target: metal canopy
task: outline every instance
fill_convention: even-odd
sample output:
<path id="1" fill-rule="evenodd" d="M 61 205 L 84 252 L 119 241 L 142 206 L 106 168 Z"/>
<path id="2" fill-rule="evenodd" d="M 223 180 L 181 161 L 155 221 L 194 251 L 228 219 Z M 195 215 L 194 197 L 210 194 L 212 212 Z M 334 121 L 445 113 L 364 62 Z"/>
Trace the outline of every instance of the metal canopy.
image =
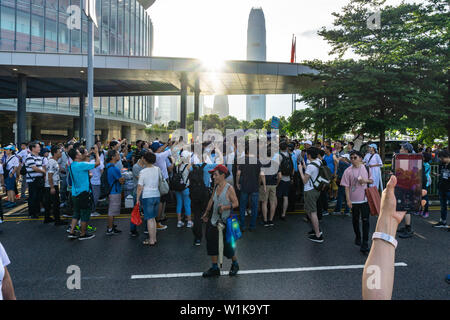
<path id="1" fill-rule="evenodd" d="M 94 96 L 101 96 L 172 95 L 180 95 L 180 81 L 182 74 L 186 75 L 188 86 L 187 94 L 192 95 L 194 91 L 195 82 L 198 78 L 200 91 L 204 95 L 290 94 L 298 93 L 299 89 L 313 85 L 307 75 L 317 73 L 306 65 L 272 62 L 238 61 L 225 61 L 222 66 L 213 69 L 205 66 L 200 60 L 185 58 L 110 56 L 96 55 L 94 61 Z M 2 51 L 0 55 L 0 98 L 17 98 L 17 79 L 19 74 L 27 75 L 27 97 L 33 98 L 42 97 L 68 97 L 86 94 L 87 84 L 87 55 L 78 54 L 15 52 L 8 52 Z"/>

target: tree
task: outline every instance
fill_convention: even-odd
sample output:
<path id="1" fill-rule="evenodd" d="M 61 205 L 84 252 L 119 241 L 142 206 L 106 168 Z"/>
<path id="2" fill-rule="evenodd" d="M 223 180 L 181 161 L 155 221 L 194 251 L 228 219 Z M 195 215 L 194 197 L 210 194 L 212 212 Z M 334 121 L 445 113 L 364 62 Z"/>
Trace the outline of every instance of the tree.
<path id="1" fill-rule="evenodd" d="M 369 1 L 351 0 L 341 13 L 333 13 L 335 20 L 333 29 L 322 28 L 319 34 L 327 40 L 332 47 L 331 54 L 338 54 L 338 59 L 329 62 L 311 61 L 306 63 L 320 72 L 311 78 L 321 85 L 301 91 L 303 101 L 309 104 L 310 110 L 303 114 L 309 117 L 309 122 L 316 130 L 326 130 L 328 136 L 338 135 L 348 131 L 360 130 L 380 136 L 380 154 L 384 156 L 385 131 L 389 129 L 396 129 L 406 132 L 406 128 L 421 128 L 424 118 L 429 124 L 448 123 L 449 119 L 448 86 L 448 72 L 449 62 L 445 55 L 448 51 L 448 40 L 445 35 L 448 30 L 448 4 L 439 0 L 428 0 L 426 4 L 401 4 L 397 7 L 387 6 L 381 9 L 381 30 L 369 30 L 366 21 L 372 13 L 373 7 L 383 5 L 385 1 L 367 0 Z M 342 60 L 342 56 L 350 50 L 360 56 L 361 60 Z"/>
<path id="2" fill-rule="evenodd" d="M 227 129 L 239 129 L 241 128 L 241 124 L 239 120 L 236 118 L 232 116 L 228 116 L 226 117 L 221 119 L 221 129 L 225 135 Z"/>
<path id="3" fill-rule="evenodd" d="M 250 128 L 253 129 L 257 129 L 255 130 L 262 129 L 264 128 L 264 120 L 262 119 L 257 119 L 253 120 L 250 124 Z"/>
<path id="4" fill-rule="evenodd" d="M 218 115 L 216 114 L 208 114 L 210 115 L 205 115 L 200 119 L 202 122 L 202 129 L 204 130 L 213 129 L 217 129 L 221 130 L 221 121 Z"/>
<path id="5" fill-rule="evenodd" d="M 167 126 L 168 130 L 175 130 L 180 127 L 180 122 L 176 121 L 171 120 L 173 121 L 169 121 Z"/>

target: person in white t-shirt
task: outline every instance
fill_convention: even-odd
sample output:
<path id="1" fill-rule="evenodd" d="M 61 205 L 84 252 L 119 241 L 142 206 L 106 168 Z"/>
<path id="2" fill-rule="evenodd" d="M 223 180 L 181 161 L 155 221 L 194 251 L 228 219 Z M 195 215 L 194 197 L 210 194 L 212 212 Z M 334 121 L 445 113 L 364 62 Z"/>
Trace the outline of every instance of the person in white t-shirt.
<path id="1" fill-rule="evenodd" d="M 156 159 L 156 155 L 151 152 L 147 152 L 142 159 L 146 166 L 141 172 L 140 170 L 137 191 L 137 204 L 142 205 L 144 214 L 144 218 L 147 222 L 147 227 L 149 234 L 149 239 L 144 240 L 143 244 L 152 246 L 156 244 L 156 218 L 158 214 L 158 210 L 160 201 L 159 182 L 159 178 L 161 174 L 160 168 L 155 165 Z M 142 202 L 140 200 L 142 194 Z"/>
<path id="2" fill-rule="evenodd" d="M 62 155 L 62 150 L 57 145 L 53 145 L 51 149 L 52 157 L 48 160 L 45 180 L 44 197 L 43 202 L 45 209 L 45 214 L 44 223 L 56 222 L 55 223 L 56 226 L 62 225 L 66 225 L 66 223 L 60 219 L 60 194 L 59 190 L 60 176 L 60 168 L 58 162 Z M 49 216 L 52 212 L 54 219 Z"/>
<path id="3" fill-rule="evenodd" d="M 100 215 L 99 213 L 95 211 L 100 196 L 101 188 L 101 176 L 103 172 L 104 168 L 104 161 L 102 160 L 105 158 L 100 156 L 100 165 L 89 171 L 91 176 L 90 181 L 92 189 L 93 201 L 93 205 L 91 215 L 91 217 Z M 91 159 L 90 163 L 95 163 L 95 159 Z M 92 151 L 94 149 L 91 149 L 91 153 Z"/>
<path id="4" fill-rule="evenodd" d="M 10 263 L 9 258 L 2 244 L 0 242 L 0 300 L 16 300 L 16 298 L 13 285 L 12 280 L 8 271 L 7 267 Z"/>
<path id="5" fill-rule="evenodd" d="M 20 161 L 21 167 L 24 166 L 26 159 L 28 156 L 30 152 L 26 143 L 22 143 L 21 146 L 21 151 L 17 153 L 17 157 L 18 157 Z M 26 175 L 22 175 L 21 188 L 21 199 L 24 199 L 26 196 L 26 191 L 28 187 L 26 180 Z"/>
<path id="6" fill-rule="evenodd" d="M 16 186 L 16 176 L 19 172 L 20 166 L 20 162 L 18 157 L 14 153 L 15 147 L 11 145 L 5 148 L 6 158 L 4 162 L 5 168 L 5 182 L 7 194 L 7 200 L 5 206 L 7 208 L 11 208 L 16 206 L 16 196 L 15 192 Z"/>
<path id="7" fill-rule="evenodd" d="M 303 170 L 299 170 L 300 175 L 302 180 L 304 184 L 304 202 L 305 210 L 311 222 L 313 229 L 309 233 L 309 239 L 314 242 L 320 243 L 324 242 L 322 233 L 319 227 L 319 222 L 317 214 L 317 200 L 319 199 L 320 193 L 319 191 L 315 189 L 313 183 L 317 178 L 319 174 L 319 167 L 321 166 L 321 162 L 318 158 L 319 151 L 317 148 L 311 147 L 306 150 L 308 163 L 307 167 L 303 160 L 302 165 L 305 170 L 303 174 Z"/>

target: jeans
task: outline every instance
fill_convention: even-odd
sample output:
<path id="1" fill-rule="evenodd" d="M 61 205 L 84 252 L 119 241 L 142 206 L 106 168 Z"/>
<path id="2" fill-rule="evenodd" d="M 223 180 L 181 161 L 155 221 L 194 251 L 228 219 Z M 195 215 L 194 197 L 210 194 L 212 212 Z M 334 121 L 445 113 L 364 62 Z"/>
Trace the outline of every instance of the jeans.
<path id="1" fill-rule="evenodd" d="M 93 202 L 92 205 L 92 212 L 95 212 L 97 203 L 98 203 L 99 197 L 100 197 L 101 187 L 100 185 L 91 185 L 92 189 Z"/>
<path id="2" fill-rule="evenodd" d="M 342 205 L 343 201 L 345 205 L 345 213 L 349 213 L 350 211 L 350 209 L 347 204 L 346 200 L 345 191 L 345 187 L 343 186 L 339 186 L 338 189 L 338 193 L 336 206 L 334 212 L 341 212 Z"/>
<path id="3" fill-rule="evenodd" d="M 175 192 L 177 205 L 176 206 L 176 212 L 177 214 L 181 214 L 182 207 L 184 206 L 186 216 L 190 216 L 191 214 L 191 201 L 189 195 L 189 188 L 184 189 L 186 190 L 181 191 L 177 191 Z"/>
<path id="4" fill-rule="evenodd" d="M 50 187 L 46 187 L 44 193 L 44 201 L 43 201 L 45 209 L 45 217 L 46 221 L 50 216 L 51 211 L 56 222 L 60 220 L 60 202 L 59 187 L 55 185 L 55 194 L 51 194 L 50 189 L 51 191 Z"/>
<path id="5" fill-rule="evenodd" d="M 362 246 L 367 246 L 369 238 L 369 225 L 370 211 L 368 203 L 363 203 L 359 204 L 352 204 L 352 220 L 354 232 L 357 239 L 361 240 L 361 236 L 359 224 L 360 216 L 362 221 L 362 229 L 363 233 L 362 240 Z"/>
<path id="6" fill-rule="evenodd" d="M 241 191 L 240 198 L 240 217 L 241 229 L 245 231 L 245 214 L 249 197 L 251 198 L 251 216 L 250 229 L 252 229 L 256 228 L 256 223 L 258 212 L 258 208 L 259 192 L 247 193 Z"/>
<path id="7" fill-rule="evenodd" d="M 439 190 L 439 195 L 441 210 L 441 220 L 445 222 L 446 222 L 447 218 L 447 206 L 450 205 L 450 191 Z"/>
<path id="8" fill-rule="evenodd" d="M 26 181 L 26 176 L 22 176 L 21 183 L 21 197 L 23 198 L 27 195 L 25 194 L 28 187 L 28 185 Z"/>

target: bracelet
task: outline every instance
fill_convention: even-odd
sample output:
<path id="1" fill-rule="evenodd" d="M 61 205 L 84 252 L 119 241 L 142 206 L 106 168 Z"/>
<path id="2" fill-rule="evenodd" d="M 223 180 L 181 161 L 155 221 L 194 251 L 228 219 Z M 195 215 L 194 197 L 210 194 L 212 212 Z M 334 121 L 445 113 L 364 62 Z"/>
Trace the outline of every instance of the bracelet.
<path id="1" fill-rule="evenodd" d="M 378 232 L 374 232 L 372 237 L 372 241 L 374 239 L 380 239 L 385 241 L 389 243 L 394 246 L 394 249 L 396 249 L 398 243 L 396 239 L 390 235 L 384 233 Z"/>

